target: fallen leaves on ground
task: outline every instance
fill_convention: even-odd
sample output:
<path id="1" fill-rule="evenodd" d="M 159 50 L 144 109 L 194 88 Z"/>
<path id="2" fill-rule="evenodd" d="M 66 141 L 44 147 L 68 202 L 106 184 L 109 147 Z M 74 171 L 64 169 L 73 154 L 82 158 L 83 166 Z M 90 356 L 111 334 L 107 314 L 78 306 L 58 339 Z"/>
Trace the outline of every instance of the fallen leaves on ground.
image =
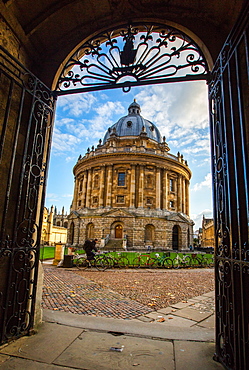
<path id="1" fill-rule="evenodd" d="M 214 290 L 214 269 L 189 269 L 157 271 L 147 271 L 125 270 L 107 270 L 103 272 L 99 271 L 74 271 L 78 274 L 99 284 L 101 281 L 101 286 L 108 288 L 142 304 L 152 307 L 157 310 L 182 301 L 186 301 L 191 298 Z"/>

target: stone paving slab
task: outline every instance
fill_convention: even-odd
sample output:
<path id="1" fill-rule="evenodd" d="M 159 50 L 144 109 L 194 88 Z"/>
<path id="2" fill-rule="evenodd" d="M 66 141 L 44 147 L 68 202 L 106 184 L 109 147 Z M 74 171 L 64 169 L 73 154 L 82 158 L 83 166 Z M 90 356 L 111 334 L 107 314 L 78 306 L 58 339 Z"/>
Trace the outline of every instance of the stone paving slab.
<path id="1" fill-rule="evenodd" d="M 122 336 L 116 336 L 106 333 L 84 332 L 56 359 L 55 364 L 66 366 L 68 363 L 72 367 L 79 369 L 94 370 L 125 370 L 137 368 L 147 370 L 160 370 L 166 368 L 169 370 L 174 370 L 173 347 L 173 343 L 169 341 L 162 341 L 143 338 Z M 109 349 L 122 349 L 121 352 Z"/>
<path id="2" fill-rule="evenodd" d="M 174 314 L 169 314 L 165 315 L 158 312 L 155 312 L 148 314 L 145 316 L 154 320 L 154 321 L 159 323 L 162 325 L 170 326 L 189 327 L 193 326 L 194 323 L 193 320 L 191 320 L 173 315 Z"/>
<path id="3" fill-rule="evenodd" d="M 9 357 L 4 363 L 0 363 L 0 369 L 7 370 L 14 370 L 12 369 L 22 370 L 69 370 L 68 365 L 67 367 L 61 366 L 45 363 L 30 360 L 19 358 L 13 357 Z"/>
<path id="4" fill-rule="evenodd" d="M 69 346 L 82 332 L 82 328 L 71 327 L 67 327 L 66 330 L 63 326 L 52 323 L 46 323 L 46 325 L 42 325 L 39 329 L 39 335 L 28 336 L 20 338 L 7 346 L 0 349 L 0 353 L 2 354 L 24 358 L 48 363 L 52 363 L 61 353 L 64 349 L 64 348 Z M 42 351 L 41 348 L 41 342 L 42 344 Z"/>
<path id="5" fill-rule="evenodd" d="M 128 334 L 136 336 L 136 335 L 151 338 L 158 338 L 168 340 L 180 340 L 203 341 L 214 341 L 214 329 L 202 328 L 195 326 L 190 327 L 172 326 L 168 328 L 157 322 L 142 322 L 136 319 L 128 320 L 123 320 L 111 318 L 85 316 L 64 312 L 58 311 L 44 310 L 44 315 L 45 325 L 47 322 L 51 322 L 66 326 L 71 326 L 88 330 L 95 330 L 105 332 L 113 331 L 127 335 Z"/>
<path id="6" fill-rule="evenodd" d="M 215 327 L 215 316 L 214 314 L 212 315 L 206 319 L 198 323 L 198 326 L 205 328 L 214 329 Z"/>
<path id="7" fill-rule="evenodd" d="M 210 316 L 213 313 L 211 312 L 204 312 L 196 309 L 192 307 L 187 307 L 182 309 L 175 311 L 177 312 L 171 313 L 174 314 L 175 316 L 179 316 L 183 318 L 184 318 L 198 322 L 203 320 Z"/>
<path id="8" fill-rule="evenodd" d="M 174 341 L 175 351 L 175 360 L 176 370 L 215 370 L 224 369 L 222 365 L 218 363 L 213 360 L 213 356 L 215 352 L 215 347 L 214 343 L 189 342 L 185 341 Z"/>
<path id="9" fill-rule="evenodd" d="M 194 299 L 190 299 L 187 301 L 182 301 L 171 305 L 172 308 L 177 309 L 181 309 L 195 304 L 196 302 L 196 300 Z"/>

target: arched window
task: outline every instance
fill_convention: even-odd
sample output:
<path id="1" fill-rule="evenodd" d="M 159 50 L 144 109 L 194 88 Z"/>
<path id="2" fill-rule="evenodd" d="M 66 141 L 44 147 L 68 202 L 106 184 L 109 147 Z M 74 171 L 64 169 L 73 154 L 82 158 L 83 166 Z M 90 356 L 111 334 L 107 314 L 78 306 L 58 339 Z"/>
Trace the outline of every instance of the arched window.
<path id="1" fill-rule="evenodd" d="M 79 191 L 81 192 L 82 191 L 83 181 L 80 181 Z"/>
<path id="2" fill-rule="evenodd" d="M 174 226 L 172 230 L 172 249 L 174 250 L 178 250 L 180 246 L 180 236 L 181 236 L 180 234 L 181 230 L 179 226 L 178 225 L 174 225 Z"/>
<path id="3" fill-rule="evenodd" d="M 68 227 L 68 222 L 67 221 L 65 222 L 64 223 L 63 225 L 65 229 L 66 228 Z"/>
<path id="4" fill-rule="evenodd" d="M 72 245 L 74 242 L 74 223 L 72 222 L 70 226 L 69 237 L 69 241 Z"/>
<path id="5" fill-rule="evenodd" d="M 60 221 L 57 221 L 56 225 L 59 226 L 61 226 Z"/>
<path id="6" fill-rule="evenodd" d="M 155 227 L 153 225 L 149 224 L 145 226 L 145 242 L 152 242 L 154 241 Z"/>

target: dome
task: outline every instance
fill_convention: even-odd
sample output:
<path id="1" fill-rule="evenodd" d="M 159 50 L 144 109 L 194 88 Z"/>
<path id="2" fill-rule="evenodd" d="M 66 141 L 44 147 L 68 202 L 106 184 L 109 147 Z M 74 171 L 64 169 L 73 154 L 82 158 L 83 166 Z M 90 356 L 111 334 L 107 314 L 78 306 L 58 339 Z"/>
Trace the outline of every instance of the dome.
<path id="1" fill-rule="evenodd" d="M 156 141 L 156 142 L 161 143 L 162 139 L 161 135 L 157 127 L 151 122 L 140 115 L 141 109 L 139 104 L 134 100 L 130 105 L 128 109 L 128 115 L 121 118 L 113 125 L 109 128 L 105 135 L 103 140 L 103 144 L 110 138 L 111 134 L 115 134 L 119 137 L 136 136 L 140 136 L 141 132 L 149 138 Z"/>

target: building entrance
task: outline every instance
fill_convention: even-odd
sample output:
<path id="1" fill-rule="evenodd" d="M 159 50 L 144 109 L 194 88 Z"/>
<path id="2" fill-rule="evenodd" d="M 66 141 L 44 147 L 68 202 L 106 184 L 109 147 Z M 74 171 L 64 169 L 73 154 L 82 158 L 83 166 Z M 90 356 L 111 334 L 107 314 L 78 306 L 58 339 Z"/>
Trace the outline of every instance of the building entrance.
<path id="1" fill-rule="evenodd" d="M 248 337 L 249 313 L 248 287 L 249 283 L 248 223 L 249 219 L 248 174 L 248 84 L 249 78 L 248 67 L 249 63 L 248 42 L 248 17 L 249 9 L 248 5 L 218 57 L 210 79 L 210 66 L 207 65 L 203 50 L 186 35 L 171 27 L 164 26 L 157 35 L 158 44 L 151 54 L 147 43 L 151 41 L 151 25 L 147 25 L 139 48 L 138 43 L 133 41 L 137 31 L 130 28 L 123 30 L 125 47 L 117 51 L 116 43 L 112 42 L 112 36 L 107 32 L 100 37 L 100 42 L 92 39 L 65 62 L 63 72 L 58 79 L 57 91 L 53 93 L 6 51 L 1 47 L 0 77 L 1 81 L 1 128 L 0 157 L 3 164 L 1 168 L 1 211 L 0 215 L 1 247 L 1 273 L 3 277 L 0 288 L 1 303 L 0 318 L 0 339 L 2 343 L 32 331 L 33 327 L 39 256 L 39 243 L 41 231 L 41 212 L 43 208 L 47 166 L 50 148 L 55 95 L 64 95 L 68 93 L 113 87 L 120 87 L 127 91 L 133 86 L 172 81 L 187 81 L 193 79 L 209 79 L 213 185 L 214 189 L 214 217 L 216 241 L 216 342 L 217 359 L 230 369 L 249 369 Z M 107 57 L 108 63 L 103 62 L 105 52 L 99 47 L 102 43 L 111 46 L 111 55 L 119 55 L 118 63 L 111 64 L 112 58 Z M 78 57 L 84 56 L 84 49 L 89 56 L 90 62 L 85 58 L 82 64 Z M 94 65 L 93 56 L 102 61 L 101 68 Z M 100 74 L 102 68 L 103 73 L 94 85 L 90 80 Z M 132 76 L 133 81 L 123 81 L 127 75 Z M 76 91 L 71 91 L 76 84 L 81 88 Z M 170 54 L 163 51 L 169 45 Z M 44 64 L 49 60 L 44 55 Z M 77 70 L 72 70 L 74 61 Z M 50 53 L 50 61 L 55 60 Z M 117 35 L 117 28 L 112 35 Z M 187 54 L 181 55 L 182 49 Z M 87 72 L 84 77 L 81 72 Z M 216 33 L 212 33 L 213 40 Z M 213 55 L 217 55 L 217 48 Z M 176 40 L 180 40 L 179 46 Z"/>
<path id="2" fill-rule="evenodd" d="M 115 228 L 115 238 L 119 239 L 122 238 L 123 232 L 123 227 L 121 225 L 117 225 Z"/>

